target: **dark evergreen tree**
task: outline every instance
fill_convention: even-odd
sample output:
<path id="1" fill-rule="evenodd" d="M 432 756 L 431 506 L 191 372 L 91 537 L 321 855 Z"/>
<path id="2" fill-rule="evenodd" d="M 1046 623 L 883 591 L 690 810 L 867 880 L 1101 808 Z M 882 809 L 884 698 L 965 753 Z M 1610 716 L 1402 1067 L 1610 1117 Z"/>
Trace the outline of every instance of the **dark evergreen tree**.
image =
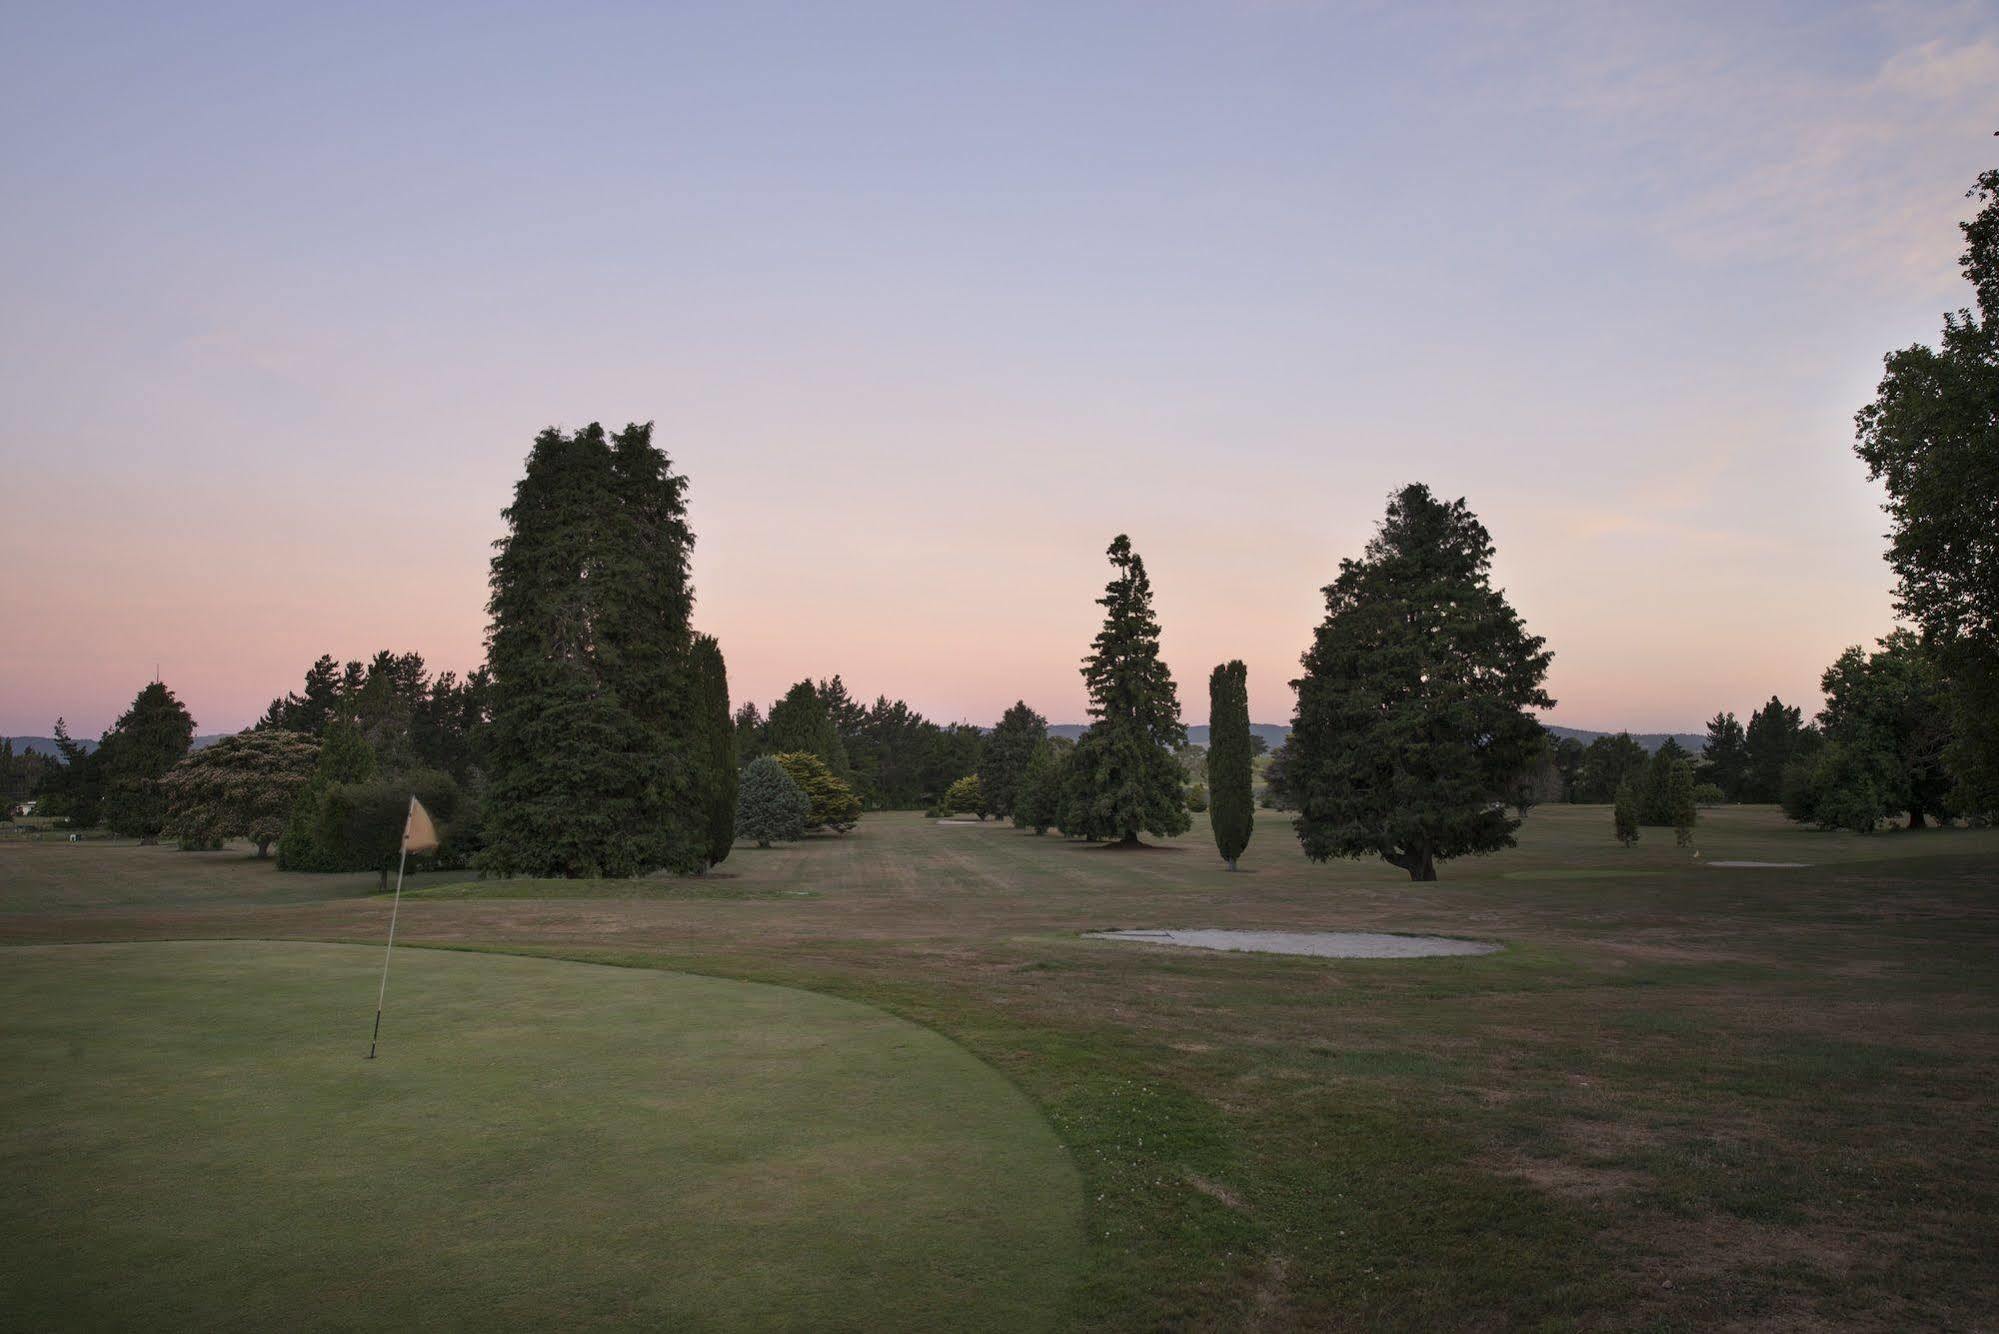
<path id="1" fill-rule="evenodd" d="M 1245 663 L 1234 660 L 1216 667 L 1210 677 L 1210 731 L 1206 766 L 1210 819 L 1218 850 L 1232 872 L 1250 840 L 1254 824 L 1253 778 Z"/>
<path id="2" fill-rule="evenodd" d="M 1621 732 L 1616 735 L 1596 738 L 1584 749 L 1577 785 L 1577 801 L 1587 804 L 1610 803 L 1618 788 L 1628 779 L 1636 783 L 1642 774 L 1648 758 L 1642 746 L 1627 733 Z"/>
<path id="3" fill-rule="evenodd" d="M 1016 798 L 1012 819 L 1015 826 L 1042 835 L 1059 822 L 1061 811 L 1061 752 L 1053 741 L 1045 737 L 1031 755 Z"/>
<path id="4" fill-rule="evenodd" d="M 1543 727 L 1528 710 L 1552 706 L 1541 685 L 1551 656 L 1490 581 L 1491 539 L 1463 500 L 1441 503 L 1422 485 L 1410 485 L 1391 499 L 1384 522 L 1360 559 L 1343 561 L 1338 579 L 1325 589 L 1328 612 L 1303 660 L 1287 781 L 1300 808 L 1296 824 L 1303 849 L 1312 860 L 1378 855 L 1419 881 L 1436 879 L 1436 861 L 1512 847 L 1519 821 L 1505 813 L 1517 778 L 1542 743 Z"/>
<path id="5" fill-rule="evenodd" d="M 692 713 L 689 555 L 692 539 L 685 520 L 684 481 L 650 440 L 650 427 L 629 426 L 613 440 L 594 424 L 570 435 L 551 429 L 538 436 L 505 517 L 509 530 L 492 562 L 488 666 L 492 674 L 488 806 L 482 867 L 502 874 L 630 876 L 657 869 L 696 870 L 706 863 L 708 814 L 695 785 L 702 761 Z"/>
<path id="6" fill-rule="evenodd" d="M 322 803 L 328 790 L 338 784 L 362 784 L 375 777 L 376 761 L 357 725 L 336 712 L 326 727 L 311 776 L 293 799 L 289 817 L 279 838 L 278 865 L 280 870 L 329 871 L 341 869 L 328 850 L 318 846 L 317 838 Z"/>
<path id="7" fill-rule="evenodd" d="M 1132 550 L 1128 537 L 1120 533 L 1106 551 L 1116 572 L 1098 602 L 1105 610 L 1104 622 L 1081 669 L 1089 694 L 1092 723 L 1078 747 L 1075 799 L 1081 803 L 1077 821 L 1089 837 L 1118 838 L 1124 846 L 1139 847 L 1141 830 L 1165 837 L 1185 832 L 1191 826 L 1184 799 L 1184 773 L 1174 753 L 1186 740 L 1174 681 L 1159 654 L 1159 627 L 1153 612 L 1150 583 L 1141 558 Z"/>
<path id="8" fill-rule="evenodd" d="M 1801 710 L 1794 706 L 1785 706 L 1774 694 L 1767 704 L 1753 713 L 1745 730 L 1746 773 L 1742 800 L 1764 803 L 1779 801 L 1782 792 L 1785 769 L 1796 753 L 1804 727 Z"/>
<path id="9" fill-rule="evenodd" d="M 754 760 L 769 753 L 765 723 L 761 712 L 755 702 L 747 701 L 734 713 L 732 720 L 738 764 L 745 767 Z"/>
<path id="10" fill-rule="evenodd" d="M 98 760 L 103 769 L 104 791 L 101 819 L 115 833 L 138 837 L 143 844 L 155 843 L 167 820 L 167 803 L 161 780 L 189 752 L 195 723 L 184 706 L 163 683 L 153 682 L 144 687 L 99 745 Z"/>
<path id="11" fill-rule="evenodd" d="M 1706 742 L 1702 752 L 1705 763 L 1704 777 L 1721 791 L 1725 800 L 1733 802 L 1741 799 L 1748 774 L 1748 754 L 1745 729 L 1732 712 L 1721 712 L 1707 724 Z"/>
<path id="12" fill-rule="evenodd" d="M 1003 715 L 986 739 L 977 775 L 987 811 L 1003 819 L 1013 815 L 1029 761 L 1046 737 L 1047 719 L 1021 701 L 1017 701 Z"/>
<path id="13" fill-rule="evenodd" d="M 704 745 L 706 769 L 702 775 L 708 839 L 706 856 L 709 866 L 717 865 L 728 857 L 734 838 L 739 777 L 735 747 L 735 732 L 729 705 L 726 665 L 717 640 L 704 634 L 695 638 L 693 664 L 698 711 Z"/>
<path id="14" fill-rule="evenodd" d="M 1628 777 L 1619 784 L 1614 794 L 1613 803 L 1613 819 L 1615 836 L 1627 849 L 1639 841 L 1638 798 L 1634 781 Z"/>
<path id="15" fill-rule="evenodd" d="M 782 698 L 772 705 L 764 728 L 765 742 L 773 754 L 804 753 L 816 755 L 831 767 L 841 751 L 839 738 L 827 709 L 825 700 L 814 683 L 808 679 L 797 683 Z"/>

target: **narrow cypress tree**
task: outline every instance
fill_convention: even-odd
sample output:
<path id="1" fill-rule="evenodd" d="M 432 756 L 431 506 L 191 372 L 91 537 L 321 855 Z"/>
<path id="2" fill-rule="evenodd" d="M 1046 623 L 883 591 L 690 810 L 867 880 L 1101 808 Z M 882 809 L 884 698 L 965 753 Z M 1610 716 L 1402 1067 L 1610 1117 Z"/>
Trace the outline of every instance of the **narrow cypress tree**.
<path id="1" fill-rule="evenodd" d="M 725 661 L 717 642 L 712 636 L 697 636 L 692 654 L 706 765 L 704 778 L 708 839 L 706 858 L 711 867 L 726 859 L 733 845 L 739 777 L 736 761 L 735 729 L 730 709 Z"/>
<path id="2" fill-rule="evenodd" d="M 1075 755 L 1081 830 L 1087 837 L 1118 837 L 1125 847 L 1138 847 L 1140 830 L 1166 837 L 1185 832 L 1191 824 L 1184 800 L 1184 773 L 1174 753 L 1185 741 L 1175 684 L 1159 653 L 1159 626 L 1153 614 L 1149 579 L 1127 536 L 1120 534 L 1106 551 L 1117 572 L 1098 601 L 1105 609 L 1104 623 L 1083 666 L 1093 720 Z"/>
<path id="3" fill-rule="evenodd" d="M 611 442 L 599 424 L 568 435 L 550 428 L 537 437 L 505 518 L 509 530 L 492 562 L 488 664 L 492 674 L 488 812 L 481 866 L 505 875 L 628 876 L 663 868 L 685 871 L 702 867 L 709 844 L 691 695 L 691 643 L 685 484 L 650 440 L 650 427 L 628 427 Z"/>
<path id="4" fill-rule="evenodd" d="M 1232 872 L 1252 836 L 1254 817 L 1251 740 L 1246 685 L 1246 666 L 1238 659 L 1215 667 L 1210 678 L 1210 739 L 1207 760 L 1210 819 L 1218 850 Z"/>

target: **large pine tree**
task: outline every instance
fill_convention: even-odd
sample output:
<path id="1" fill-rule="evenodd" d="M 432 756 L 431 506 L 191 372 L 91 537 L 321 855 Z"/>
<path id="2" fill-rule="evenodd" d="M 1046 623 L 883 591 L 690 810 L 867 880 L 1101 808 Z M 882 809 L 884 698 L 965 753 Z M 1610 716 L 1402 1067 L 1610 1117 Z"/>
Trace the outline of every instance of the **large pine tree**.
<path id="1" fill-rule="evenodd" d="M 595 423 L 570 435 L 549 428 L 536 439 L 512 504 L 504 513 L 509 530 L 492 562 L 488 664 L 492 674 L 489 805 L 482 865 L 501 874 L 630 876 L 661 868 L 688 871 L 704 866 L 709 843 L 693 704 L 688 557 L 693 538 L 685 519 L 685 482 L 650 440 L 650 426 L 629 426 L 612 439 Z"/>
<path id="2" fill-rule="evenodd" d="M 1072 814 L 1064 828 L 1088 837 L 1117 838 L 1126 847 L 1140 846 L 1140 831 L 1164 837 L 1186 832 L 1191 822 L 1184 801 L 1184 772 L 1173 752 L 1186 743 L 1175 684 L 1159 653 L 1160 629 L 1152 609 L 1149 577 L 1127 536 L 1120 534 L 1106 551 L 1116 572 L 1098 603 L 1105 608 L 1104 623 L 1082 668 L 1093 721 L 1078 744 Z"/>
<path id="3" fill-rule="evenodd" d="M 1253 757 L 1248 710 L 1245 664 L 1237 659 L 1215 667 L 1210 678 L 1210 737 L 1206 763 L 1211 827 L 1220 854 L 1233 872 L 1252 835 L 1254 818 L 1252 763 Z"/>
<path id="4" fill-rule="evenodd" d="M 104 825 L 116 833 L 138 837 L 142 843 L 155 843 L 167 820 L 167 802 L 160 780 L 189 752 L 195 723 L 184 706 L 163 683 L 153 682 L 144 687 L 100 744 L 99 760 L 105 781 L 101 815 Z"/>
<path id="5" fill-rule="evenodd" d="M 1512 847 L 1518 822 L 1505 812 L 1515 781 L 1542 743 L 1542 727 L 1527 710 L 1552 705 L 1541 685 L 1551 656 L 1489 580 L 1493 543 L 1464 501 L 1440 502 L 1422 485 L 1411 485 L 1392 497 L 1383 524 L 1360 559 L 1343 560 L 1337 580 L 1326 588 L 1327 614 L 1304 658 L 1286 776 L 1302 847 L 1312 860 L 1378 855 L 1418 880 L 1435 880 L 1437 860 Z"/>

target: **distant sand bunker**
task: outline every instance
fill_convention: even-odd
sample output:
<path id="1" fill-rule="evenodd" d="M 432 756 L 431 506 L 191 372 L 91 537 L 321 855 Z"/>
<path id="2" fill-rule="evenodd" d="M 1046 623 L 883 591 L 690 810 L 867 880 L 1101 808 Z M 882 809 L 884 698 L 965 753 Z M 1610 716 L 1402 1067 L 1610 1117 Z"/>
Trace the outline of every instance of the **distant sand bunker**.
<path id="1" fill-rule="evenodd" d="M 1201 929 L 1197 930 L 1123 930 L 1085 933 L 1094 938 L 1217 950 L 1335 958 L 1404 958 L 1456 955 L 1481 955 L 1499 951 L 1500 945 L 1448 937 L 1349 932 L 1288 932 Z"/>
<path id="2" fill-rule="evenodd" d="M 1807 863 L 1742 860 L 1718 860 L 1707 862 L 1710 867 L 1734 869 L 1747 868 L 1780 869 L 1801 869 L 1812 865 Z"/>

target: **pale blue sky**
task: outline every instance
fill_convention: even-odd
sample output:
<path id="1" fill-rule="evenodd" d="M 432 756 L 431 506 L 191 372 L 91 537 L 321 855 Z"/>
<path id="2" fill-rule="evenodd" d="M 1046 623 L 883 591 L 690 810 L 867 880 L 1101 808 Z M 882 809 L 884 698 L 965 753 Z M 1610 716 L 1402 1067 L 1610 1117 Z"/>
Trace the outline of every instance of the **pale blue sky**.
<path id="1" fill-rule="evenodd" d="M 1 52 L 0 439 L 9 505 L 0 730 L 40 733 L 59 711 L 94 734 L 159 664 L 207 731 L 243 725 L 317 654 L 412 648 L 461 670 L 479 660 L 486 549 L 530 438 L 541 425 L 648 418 L 693 482 L 702 624 L 722 636 L 740 698 L 832 672 L 943 717 L 987 721 L 1016 696 L 1073 720 L 1108 538 L 1127 530 L 1150 563 L 1189 719 L 1203 720 L 1208 667 L 1244 656 L 1257 718 L 1279 721 L 1326 583 L 1407 479 L 1468 498 L 1496 535 L 1501 581 L 1556 652 L 1554 720 L 1588 727 L 1681 728 L 1779 692 L 1808 703 L 1832 655 L 1891 626 L 1877 500 L 1847 446 L 1885 350 L 1934 335 L 1940 311 L 1963 303 L 1954 224 L 1973 176 L 1999 161 L 1999 14 L 1993 5 L 1427 6 L 1272 3 L 921 5 L 7 7 Z"/>

